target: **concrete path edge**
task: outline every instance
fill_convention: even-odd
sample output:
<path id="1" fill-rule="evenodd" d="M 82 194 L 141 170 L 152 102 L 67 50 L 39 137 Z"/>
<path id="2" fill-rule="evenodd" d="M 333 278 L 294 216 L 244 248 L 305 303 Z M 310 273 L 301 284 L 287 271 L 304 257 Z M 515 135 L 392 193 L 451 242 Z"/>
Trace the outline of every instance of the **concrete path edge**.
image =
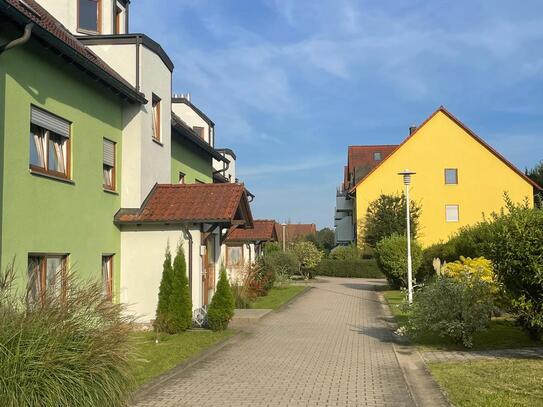
<path id="1" fill-rule="evenodd" d="M 429 371 L 422 357 L 416 348 L 411 344 L 407 338 L 392 333 L 394 339 L 393 348 L 412 397 L 416 405 L 420 407 L 449 407 L 451 405 L 444 393 Z M 382 292 L 377 292 L 379 300 L 385 316 L 385 325 L 394 332 L 398 327 L 396 321 Z"/>

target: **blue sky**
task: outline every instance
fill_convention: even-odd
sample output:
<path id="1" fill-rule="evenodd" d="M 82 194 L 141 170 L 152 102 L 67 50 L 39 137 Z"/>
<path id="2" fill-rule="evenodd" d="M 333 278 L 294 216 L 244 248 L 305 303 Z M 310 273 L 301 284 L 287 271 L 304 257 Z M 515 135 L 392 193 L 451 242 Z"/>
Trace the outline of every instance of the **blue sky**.
<path id="1" fill-rule="evenodd" d="M 380 1 L 326 0 L 178 0 L 174 1 L 134 0 L 131 7 L 131 32 L 145 32 L 161 44 L 174 62 L 174 92 L 190 92 L 194 102 L 216 122 L 216 147 L 230 147 L 237 153 L 238 176 L 256 196 L 253 206 L 254 217 L 316 224 L 320 227 L 332 226 L 336 186 L 340 183 L 348 145 L 398 143 L 407 135 L 409 125 L 420 123 L 442 104 L 521 169 L 532 166 L 543 157 L 543 5 L 541 1 L 424 1 L 408 0 Z"/>

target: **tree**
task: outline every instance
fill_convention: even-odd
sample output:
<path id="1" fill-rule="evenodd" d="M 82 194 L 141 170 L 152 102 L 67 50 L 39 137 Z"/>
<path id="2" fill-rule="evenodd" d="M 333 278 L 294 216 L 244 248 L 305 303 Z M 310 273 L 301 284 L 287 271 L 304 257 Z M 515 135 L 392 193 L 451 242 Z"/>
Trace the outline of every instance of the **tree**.
<path id="1" fill-rule="evenodd" d="M 292 250 L 298 259 L 300 266 L 300 274 L 306 279 L 312 278 L 312 274 L 314 269 L 320 262 L 322 258 L 323 254 L 312 242 L 304 241 L 299 241 L 293 246 Z"/>
<path id="2" fill-rule="evenodd" d="M 404 193 L 400 195 L 389 195 L 381 194 L 379 198 L 369 204 L 365 218 L 362 221 L 360 226 L 363 236 L 363 240 L 369 247 L 374 248 L 379 241 L 394 234 L 405 234 L 406 230 L 406 201 Z M 412 200 L 410 205 L 411 221 L 411 228 L 412 238 L 416 239 L 418 232 L 419 220 L 421 212 L 421 206 Z"/>
<path id="3" fill-rule="evenodd" d="M 324 228 L 313 234 L 307 235 L 305 240 L 313 242 L 318 249 L 324 251 L 325 253 L 329 253 L 335 245 L 335 234 L 333 230 L 329 228 Z"/>
<path id="4" fill-rule="evenodd" d="M 192 303 L 186 267 L 186 264 L 184 252 L 182 245 L 179 245 L 173 263 L 173 269 L 172 288 L 170 293 L 169 306 L 169 310 L 171 321 L 171 330 L 175 332 L 180 332 L 190 328 L 192 321 Z"/>
<path id="5" fill-rule="evenodd" d="M 159 289 L 157 310 L 156 311 L 156 318 L 154 324 L 157 330 L 170 333 L 171 326 L 170 325 L 171 318 L 170 313 L 170 303 L 173 281 L 173 270 L 169 245 L 166 249 L 165 258 L 163 265 L 162 277 Z"/>
<path id="6" fill-rule="evenodd" d="M 234 316 L 235 301 L 229 284 L 225 266 L 223 263 L 221 266 L 219 279 L 215 293 L 209 306 L 207 316 L 209 327 L 215 331 L 227 329 L 230 319 Z"/>
<path id="7" fill-rule="evenodd" d="M 537 184 L 543 187 L 543 160 L 541 160 L 535 167 L 530 170 L 525 171 L 526 175 Z M 534 187 L 534 195 L 536 206 L 543 208 L 543 192 Z"/>

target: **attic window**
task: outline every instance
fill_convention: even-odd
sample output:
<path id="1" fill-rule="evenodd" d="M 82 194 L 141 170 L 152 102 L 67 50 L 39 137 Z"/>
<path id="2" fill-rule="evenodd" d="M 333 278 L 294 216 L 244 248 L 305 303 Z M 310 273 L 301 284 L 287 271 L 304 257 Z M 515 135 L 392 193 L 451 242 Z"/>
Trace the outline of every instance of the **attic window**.
<path id="1" fill-rule="evenodd" d="M 203 139 L 204 139 L 204 127 L 194 126 L 193 129 L 198 136 Z"/>
<path id="2" fill-rule="evenodd" d="M 80 31 L 94 33 L 100 33 L 101 29 L 100 25 L 101 13 L 101 0 L 78 0 L 78 28 Z"/>
<path id="3" fill-rule="evenodd" d="M 376 161 L 380 161 L 382 160 L 382 156 L 381 152 L 374 152 L 373 155 L 373 160 Z"/>

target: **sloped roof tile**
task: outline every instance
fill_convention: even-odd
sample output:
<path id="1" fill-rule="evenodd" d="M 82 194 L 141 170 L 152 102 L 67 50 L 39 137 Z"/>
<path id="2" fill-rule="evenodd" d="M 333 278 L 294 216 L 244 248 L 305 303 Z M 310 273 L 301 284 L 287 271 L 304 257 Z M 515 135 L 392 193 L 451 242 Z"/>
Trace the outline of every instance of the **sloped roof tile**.
<path id="1" fill-rule="evenodd" d="M 237 229 L 232 232 L 228 237 L 227 241 L 237 242 L 246 241 L 277 241 L 277 237 L 274 220 L 254 220 L 254 229 Z"/>

